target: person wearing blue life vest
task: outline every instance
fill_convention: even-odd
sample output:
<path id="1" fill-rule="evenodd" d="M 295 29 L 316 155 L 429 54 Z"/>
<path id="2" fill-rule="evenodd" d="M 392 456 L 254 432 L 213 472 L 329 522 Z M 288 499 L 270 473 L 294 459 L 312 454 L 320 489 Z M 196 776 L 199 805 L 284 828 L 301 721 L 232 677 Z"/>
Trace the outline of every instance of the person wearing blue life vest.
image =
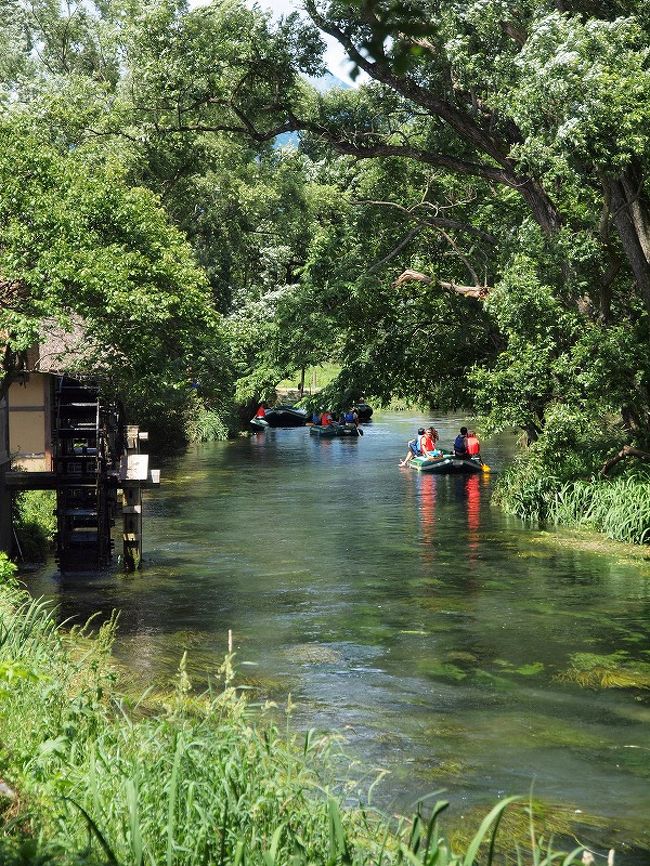
<path id="1" fill-rule="evenodd" d="M 464 458 L 469 457 L 467 443 L 468 429 L 464 426 L 460 428 L 460 434 L 455 438 L 453 446 L 454 456 Z"/>
<path id="2" fill-rule="evenodd" d="M 349 409 L 342 414 L 341 421 L 343 423 L 350 424 L 354 424 L 358 426 L 359 420 L 358 414 L 355 407 Z"/>
<path id="3" fill-rule="evenodd" d="M 408 449 L 404 459 L 399 464 L 400 467 L 406 466 L 413 458 L 422 456 L 427 457 L 429 456 L 425 449 L 423 441 L 426 435 L 426 432 L 424 428 L 418 428 L 418 437 L 408 442 Z"/>

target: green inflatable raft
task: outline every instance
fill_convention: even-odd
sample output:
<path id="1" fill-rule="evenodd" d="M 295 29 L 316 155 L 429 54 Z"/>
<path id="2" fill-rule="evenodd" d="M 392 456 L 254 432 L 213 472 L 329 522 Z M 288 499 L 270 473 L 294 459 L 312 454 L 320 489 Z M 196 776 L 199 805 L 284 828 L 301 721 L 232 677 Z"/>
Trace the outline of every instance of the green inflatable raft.
<path id="1" fill-rule="evenodd" d="M 408 465 L 418 471 L 435 473 L 440 474 L 464 474 L 479 473 L 487 470 L 487 468 L 478 458 L 464 458 L 456 457 L 451 454 L 445 454 L 441 457 L 437 458 L 430 458 L 418 457 L 411 460 Z"/>
<path id="2" fill-rule="evenodd" d="M 358 437 L 360 433 L 359 429 L 353 424 L 343 424 L 333 423 L 327 426 L 317 425 L 310 426 L 310 434 L 318 436 L 322 438 L 353 437 Z"/>

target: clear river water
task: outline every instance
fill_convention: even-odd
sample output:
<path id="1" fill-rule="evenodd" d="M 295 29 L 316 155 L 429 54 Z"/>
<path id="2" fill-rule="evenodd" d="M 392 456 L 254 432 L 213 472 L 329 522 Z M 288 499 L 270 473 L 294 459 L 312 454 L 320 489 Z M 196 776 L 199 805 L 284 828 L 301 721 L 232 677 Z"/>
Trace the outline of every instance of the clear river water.
<path id="1" fill-rule="evenodd" d="M 227 648 L 227 630 L 232 629 L 241 679 L 253 687 L 250 694 L 282 701 L 292 693 L 295 726 L 339 731 L 345 739 L 345 752 L 363 769 L 366 788 L 380 768 L 389 771 L 373 792 L 385 809 L 406 811 L 417 798 L 442 788 L 452 803 L 451 821 L 482 812 L 506 793 L 533 794 L 584 842 L 618 847 L 625 863 L 650 863 L 650 691 L 633 687 L 590 689 L 563 677 L 575 653 L 609 655 L 650 663 L 650 563 L 610 551 L 600 552 L 570 542 L 566 534 L 538 531 L 489 505 L 496 475 L 436 477 L 397 467 L 406 441 L 423 421 L 433 421 L 448 446 L 461 419 L 425 418 L 408 413 L 379 413 L 359 440 L 319 440 L 304 429 L 270 431 L 250 438 L 195 447 L 163 464 L 161 488 L 146 495 L 145 568 L 134 577 L 113 573 L 60 578 L 52 565 L 28 578 L 33 593 L 55 598 L 63 616 L 83 619 L 95 611 L 121 610 L 116 655 L 143 685 L 169 683 L 186 649 L 195 682 L 217 668 Z M 512 456 L 513 443 L 506 438 L 484 444 L 484 459 L 498 472 Z"/>

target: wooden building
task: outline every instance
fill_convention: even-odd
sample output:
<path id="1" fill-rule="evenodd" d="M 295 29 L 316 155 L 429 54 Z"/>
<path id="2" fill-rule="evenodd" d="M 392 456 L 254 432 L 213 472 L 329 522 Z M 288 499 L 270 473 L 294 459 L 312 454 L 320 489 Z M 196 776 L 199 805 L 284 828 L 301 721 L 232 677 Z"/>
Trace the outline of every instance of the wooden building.
<path id="1" fill-rule="evenodd" d="M 81 341 L 80 333 L 51 336 L 47 340 L 28 353 L 24 371 L 14 374 L 5 398 L 0 404 L 0 549 L 9 551 L 13 548 L 12 497 L 16 491 L 39 489 L 56 490 L 57 537 L 56 542 L 57 560 L 62 571 L 104 568 L 111 562 L 113 548 L 112 527 L 120 509 L 123 517 L 123 561 L 126 571 L 139 567 L 142 554 L 142 489 L 159 484 L 159 473 L 148 470 L 148 456 L 139 453 L 141 441 L 147 437 L 135 427 L 126 425 L 118 403 L 102 396 L 97 383 L 83 376 L 72 377 L 66 372 L 76 355 L 71 340 Z"/>

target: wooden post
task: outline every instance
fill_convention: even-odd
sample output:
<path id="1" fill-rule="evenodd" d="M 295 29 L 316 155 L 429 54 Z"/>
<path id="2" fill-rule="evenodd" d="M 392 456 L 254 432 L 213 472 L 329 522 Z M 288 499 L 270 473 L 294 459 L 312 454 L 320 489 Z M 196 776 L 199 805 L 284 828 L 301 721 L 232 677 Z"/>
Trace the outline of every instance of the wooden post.
<path id="1" fill-rule="evenodd" d="M 13 547 L 12 494 L 6 483 L 6 473 L 11 467 L 11 460 L 9 448 L 9 434 L 8 407 L 6 398 L 0 398 L 0 550 L 10 555 Z"/>
<path id="2" fill-rule="evenodd" d="M 139 427 L 135 425 L 127 425 L 127 443 L 126 454 L 122 459 L 122 464 L 120 476 L 124 483 L 123 490 L 123 563 L 125 572 L 133 572 L 141 567 L 142 559 L 142 497 L 140 480 L 147 480 L 148 470 L 148 456 L 139 454 Z"/>
<path id="3" fill-rule="evenodd" d="M 124 571 L 133 572 L 141 567 L 142 559 L 142 496 L 140 486 L 123 487 L 123 555 Z"/>
<path id="4" fill-rule="evenodd" d="M 11 554 L 13 543 L 12 531 L 13 527 L 12 518 L 12 495 L 11 491 L 6 484 L 5 476 L 11 465 L 10 459 L 0 457 L 0 551 Z"/>

